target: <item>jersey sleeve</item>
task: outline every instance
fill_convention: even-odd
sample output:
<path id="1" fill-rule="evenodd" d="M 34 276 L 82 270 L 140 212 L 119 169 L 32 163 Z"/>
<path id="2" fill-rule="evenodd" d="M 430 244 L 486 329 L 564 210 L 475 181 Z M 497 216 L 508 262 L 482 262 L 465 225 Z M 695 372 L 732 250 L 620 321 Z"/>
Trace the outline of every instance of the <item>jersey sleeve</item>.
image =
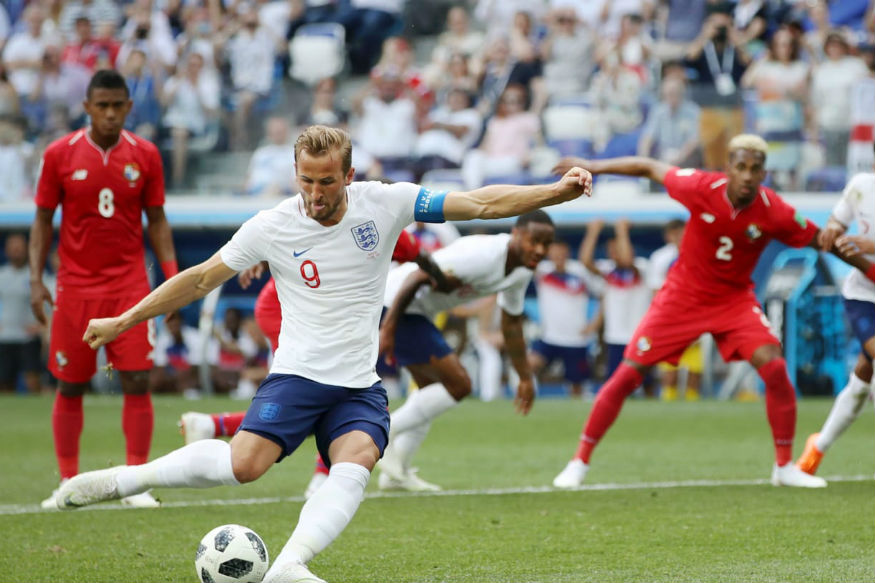
<path id="1" fill-rule="evenodd" d="M 840 199 L 833 209 L 831 215 L 848 228 L 853 220 L 854 216 L 854 206 L 852 200 L 854 196 L 859 190 L 858 178 L 854 177 L 846 186 Z"/>
<path id="2" fill-rule="evenodd" d="M 158 150 L 149 142 L 148 167 L 144 177 L 145 183 L 143 191 L 142 200 L 143 207 L 156 206 L 163 206 L 165 202 L 164 180 L 163 165 Z"/>
<path id="3" fill-rule="evenodd" d="M 38 207 L 50 209 L 56 208 L 60 202 L 62 187 L 58 172 L 55 156 L 55 149 L 50 147 L 44 153 L 39 165 L 35 202 Z"/>
<path id="4" fill-rule="evenodd" d="M 790 205 L 777 196 L 771 199 L 773 223 L 773 237 L 786 244 L 793 247 L 804 247 L 811 243 L 818 230 L 818 226 L 804 217 Z"/>
<path id="5" fill-rule="evenodd" d="M 269 214 L 273 211 L 261 211 L 254 217 L 245 222 L 233 236 L 231 240 L 222 247 L 219 252 L 222 260 L 227 266 L 236 271 L 241 271 L 259 262 L 267 259 L 267 253 L 271 243 L 274 229 L 270 228 L 270 222 Z"/>
<path id="6" fill-rule="evenodd" d="M 531 279 L 531 273 L 530 277 L 507 289 L 500 291 L 497 295 L 497 304 L 504 312 L 517 317 L 523 313 L 525 304 L 525 296 L 526 290 Z"/>
<path id="7" fill-rule="evenodd" d="M 419 256 L 421 247 L 419 241 L 409 232 L 405 230 L 401 232 L 393 251 L 392 260 L 402 263 L 413 261 Z"/>
<path id="8" fill-rule="evenodd" d="M 701 185 L 712 175 L 703 171 L 691 168 L 683 168 L 673 167 L 666 174 L 664 180 L 664 185 L 670 197 L 676 200 L 689 209 L 695 205 L 701 191 Z"/>

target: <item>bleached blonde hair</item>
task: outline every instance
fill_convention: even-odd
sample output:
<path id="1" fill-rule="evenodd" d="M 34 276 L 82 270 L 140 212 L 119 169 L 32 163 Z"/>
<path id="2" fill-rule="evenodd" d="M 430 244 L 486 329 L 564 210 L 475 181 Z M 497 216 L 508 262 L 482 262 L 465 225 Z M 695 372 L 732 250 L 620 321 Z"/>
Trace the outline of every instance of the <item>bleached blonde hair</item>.
<path id="1" fill-rule="evenodd" d="M 737 150 L 745 149 L 761 153 L 765 159 L 768 149 L 768 143 L 761 137 L 754 134 L 739 134 L 732 138 L 728 145 L 729 156 L 731 157 Z"/>

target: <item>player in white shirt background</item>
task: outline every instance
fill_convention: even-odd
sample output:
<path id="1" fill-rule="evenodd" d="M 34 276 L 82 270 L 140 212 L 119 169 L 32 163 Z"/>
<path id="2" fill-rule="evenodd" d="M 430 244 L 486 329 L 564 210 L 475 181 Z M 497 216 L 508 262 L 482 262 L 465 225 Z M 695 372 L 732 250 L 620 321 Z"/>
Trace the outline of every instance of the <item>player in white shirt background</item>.
<path id="1" fill-rule="evenodd" d="M 517 410 L 526 415 L 529 411 L 535 396 L 534 378 L 527 359 L 523 327 L 525 294 L 535 268 L 544 257 L 556 233 L 552 221 L 544 211 L 536 210 L 519 217 L 510 234 L 474 235 L 463 237 L 433 254 L 433 259 L 444 273 L 459 280 L 460 286 L 450 292 L 440 292 L 429 286 L 430 277 L 415 264 L 404 264 L 392 270 L 388 278 L 384 304 L 387 309 L 380 328 L 380 352 L 407 369 L 420 388 L 409 396 L 403 405 L 392 413 L 389 445 L 380 464 L 381 473 L 379 482 L 380 488 L 419 491 L 440 489 L 418 477 L 411 467 L 412 459 L 425 439 L 433 421 L 471 393 L 473 383 L 458 356 L 447 343 L 433 322 L 436 315 L 479 298 L 497 294 L 497 304 L 501 309 L 501 325 L 505 349 L 519 379 L 515 400 Z"/>
<path id="2" fill-rule="evenodd" d="M 303 507 L 293 533 L 265 576 L 264 582 L 321 581 L 305 565 L 341 533 L 357 510 L 372 470 L 387 443 L 389 427 L 386 394 L 375 371 L 378 348 L 378 326 L 392 250 L 402 229 L 415 220 L 433 221 L 501 218 L 513 216 L 591 193 L 591 174 L 575 167 L 554 184 L 531 186 L 493 185 L 467 192 L 437 193 L 410 183 L 352 182 L 351 143 L 345 131 L 313 125 L 300 134 L 294 149 L 299 193 L 245 222 L 226 245 L 209 259 L 174 276 L 118 317 L 91 320 L 83 338 L 94 350 L 137 323 L 180 308 L 206 294 L 246 268 L 267 260 L 275 279 L 282 310 L 281 338 L 269 376 L 261 385 L 238 432 L 230 442 L 214 439 L 194 442 L 139 467 L 124 466 L 80 474 L 63 485 L 57 497 L 59 508 L 70 509 L 137 493 L 153 487 L 210 487 L 255 481 L 312 433 L 330 470 L 329 476 Z"/>
<path id="3" fill-rule="evenodd" d="M 875 355 L 875 285 L 860 270 L 852 270 L 844 282 L 842 288 L 846 313 L 853 332 L 861 344 L 862 349 L 847 384 L 837 396 L 828 417 L 820 431 L 809 436 L 802 454 L 797 462 L 797 467 L 810 474 L 814 474 L 827 450 L 856 419 L 872 391 L 873 359 Z M 849 256 L 861 254 L 870 261 L 875 261 L 875 173 L 858 173 L 847 185 L 840 200 L 834 208 L 827 226 L 820 233 L 820 244 L 824 250 L 836 247 Z M 847 228 L 855 222 L 858 229 L 858 235 L 846 235 Z"/>
<path id="4" fill-rule="evenodd" d="M 569 245 L 563 241 L 556 241 L 549 247 L 547 259 L 538 264 L 535 274 L 539 317 L 540 337 L 532 345 L 529 355 L 529 361 L 536 375 L 557 359 L 563 361 L 564 379 L 569 385 L 569 391 L 572 396 L 582 396 L 584 382 L 590 377 L 588 352 L 598 325 L 597 319 L 590 320 L 587 316 L 590 296 L 600 296 L 604 287 L 603 280 L 593 274 L 579 261 L 570 258 Z"/>

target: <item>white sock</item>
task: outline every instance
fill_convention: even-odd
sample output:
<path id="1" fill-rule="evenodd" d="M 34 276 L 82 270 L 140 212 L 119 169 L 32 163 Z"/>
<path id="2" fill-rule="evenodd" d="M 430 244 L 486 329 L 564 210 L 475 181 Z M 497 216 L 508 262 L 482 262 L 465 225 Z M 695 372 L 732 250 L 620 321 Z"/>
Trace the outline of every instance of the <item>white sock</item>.
<path id="1" fill-rule="evenodd" d="M 847 385 L 838 395 L 815 443 L 819 451 L 825 452 L 852 423 L 858 415 L 868 397 L 870 390 L 869 384 L 860 379 L 852 372 Z"/>
<path id="2" fill-rule="evenodd" d="M 454 407 L 458 403 L 441 383 L 433 383 L 416 391 L 410 395 L 403 405 L 391 414 L 390 431 L 393 437 L 401 433 L 430 422 L 441 414 Z"/>
<path id="3" fill-rule="evenodd" d="M 371 473 L 363 466 L 348 462 L 332 464 L 327 478 L 323 484 L 303 506 L 297 526 L 288 541 L 274 561 L 264 579 L 269 579 L 270 572 L 292 562 L 307 563 L 317 554 L 325 548 L 341 533 L 351 520 L 364 496 L 364 491 Z"/>
<path id="4" fill-rule="evenodd" d="M 118 493 L 123 497 L 143 492 L 154 487 L 184 487 L 203 488 L 224 485 L 235 485 L 239 484 L 233 473 L 230 444 L 225 440 L 209 439 L 192 443 L 145 464 L 136 466 L 128 466 L 117 475 Z"/>
<path id="5" fill-rule="evenodd" d="M 398 456 L 405 471 L 409 470 L 411 465 L 412 459 L 418 451 L 427 435 L 431 426 L 431 422 L 427 422 L 398 435 L 392 441 L 393 455 Z"/>

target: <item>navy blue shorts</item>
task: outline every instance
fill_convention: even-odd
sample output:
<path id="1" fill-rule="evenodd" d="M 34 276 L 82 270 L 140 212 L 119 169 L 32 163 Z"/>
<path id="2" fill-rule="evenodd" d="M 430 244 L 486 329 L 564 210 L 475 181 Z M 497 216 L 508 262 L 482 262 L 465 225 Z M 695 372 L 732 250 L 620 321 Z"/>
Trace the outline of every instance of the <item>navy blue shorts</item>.
<path id="1" fill-rule="evenodd" d="M 875 303 L 866 301 L 845 299 L 844 302 L 845 310 L 854 335 L 858 340 L 862 346 L 875 335 Z M 863 354 L 871 361 L 868 354 L 863 349 Z"/>
<path id="2" fill-rule="evenodd" d="M 388 441 L 389 420 L 387 393 L 379 383 L 364 389 L 353 389 L 319 383 L 297 375 L 271 374 L 261 384 L 246 413 L 240 429 L 262 436 L 278 444 L 283 450 L 277 462 L 294 452 L 309 435 L 315 435 L 318 450 L 326 464 L 330 466 L 328 450 L 333 440 L 353 430 L 360 430 L 370 435 L 382 454 Z"/>
<path id="3" fill-rule="evenodd" d="M 541 340 L 537 340 L 532 345 L 531 350 L 543 357 L 548 365 L 556 359 L 561 359 L 564 370 L 564 379 L 571 383 L 580 383 L 589 378 L 588 347 L 584 346 L 580 347 L 573 347 L 561 346 L 545 342 Z"/>
<path id="4" fill-rule="evenodd" d="M 404 366 L 427 363 L 433 358 L 441 358 L 453 352 L 440 331 L 426 316 L 415 314 L 403 314 L 400 318 L 396 329 L 394 353 L 397 366 Z"/>

